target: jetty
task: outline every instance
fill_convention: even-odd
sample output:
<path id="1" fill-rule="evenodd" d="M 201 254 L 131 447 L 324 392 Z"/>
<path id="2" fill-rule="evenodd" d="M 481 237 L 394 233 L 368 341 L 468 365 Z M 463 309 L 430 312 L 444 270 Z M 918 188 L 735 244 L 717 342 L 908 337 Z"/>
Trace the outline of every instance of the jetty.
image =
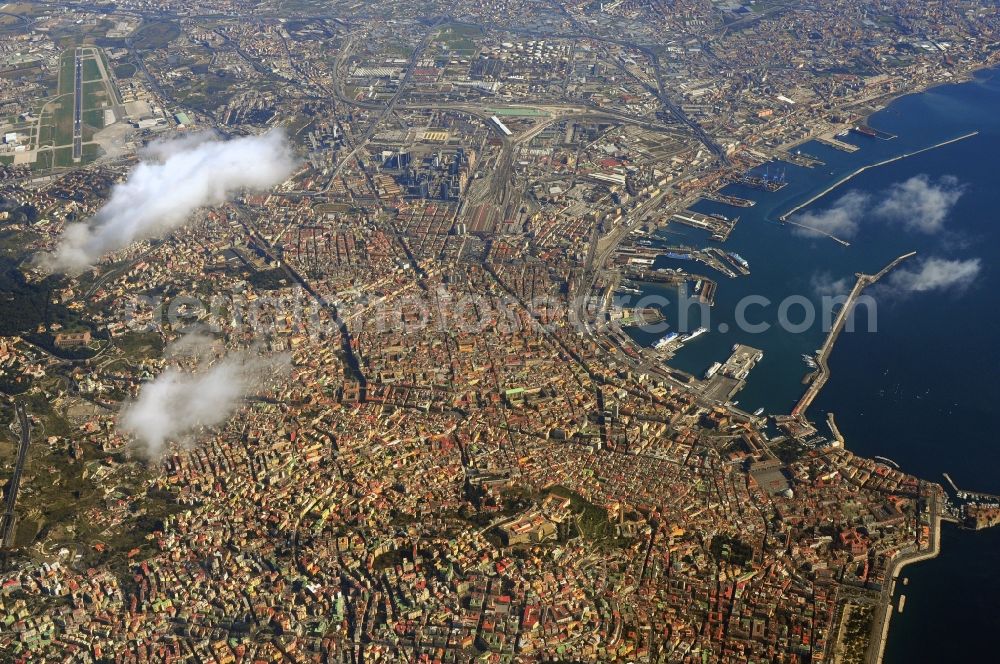
<path id="1" fill-rule="evenodd" d="M 865 288 L 878 281 L 905 260 L 915 255 L 917 252 L 910 252 L 895 259 L 874 275 L 856 273 L 857 280 L 854 286 L 839 312 L 822 347 L 817 351 L 816 358 L 817 369 L 814 378 L 808 386 L 805 393 L 791 411 L 791 416 L 798 418 L 802 417 L 829 378 L 830 374 L 828 359 L 833 347 L 851 312 L 857 299 Z"/>
<path id="2" fill-rule="evenodd" d="M 836 182 L 817 194 L 778 217 L 781 222 L 786 222 L 790 216 L 813 203 L 867 170 L 885 165 L 932 150 L 978 135 L 980 131 L 973 131 L 958 137 L 952 138 L 918 150 L 906 153 L 872 164 L 861 167 Z"/>
<path id="3" fill-rule="evenodd" d="M 958 498 L 963 500 L 980 501 L 993 503 L 1000 502 L 1000 496 L 984 492 L 972 491 L 960 489 L 953 480 L 949 474 L 946 472 L 942 475 Z"/>
<path id="4" fill-rule="evenodd" d="M 850 246 L 849 242 L 838 237 L 830 233 L 808 225 L 793 221 L 784 221 L 784 223 L 805 229 L 809 231 L 829 238 L 846 247 Z"/>

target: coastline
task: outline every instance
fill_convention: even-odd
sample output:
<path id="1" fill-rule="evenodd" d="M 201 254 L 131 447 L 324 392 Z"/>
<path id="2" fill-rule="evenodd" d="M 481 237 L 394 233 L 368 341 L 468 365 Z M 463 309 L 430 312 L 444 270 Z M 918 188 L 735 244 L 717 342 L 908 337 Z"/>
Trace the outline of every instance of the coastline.
<path id="1" fill-rule="evenodd" d="M 938 511 L 935 497 L 935 505 L 932 511 L 931 546 L 928 550 L 899 555 L 894 557 L 887 570 L 887 576 L 886 586 L 882 593 L 876 612 L 876 618 L 873 624 L 867 653 L 865 659 L 866 664 L 881 664 L 886 646 L 893 608 L 893 600 L 897 578 L 906 566 L 934 558 L 940 554 L 940 535 L 942 518 Z"/>
<path id="2" fill-rule="evenodd" d="M 872 618 L 872 630 L 864 657 L 865 662 L 881 663 L 884 658 L 894 606 L 893 602 L 897 581 L 908 565 L 924 562 L 938 557 L 941 551 L 941 522 L 950 520 L 942 514 L 935 503 L 929 523 L 931 534 L 928 548 L 897 553 L 886 565 L 886 587 L 881 595 L 875 597 L 877 601 Z M 803 203 L 796 205 L 780 216 L 782 222 L 796 212 L 805 208 L 828 195 L 833 191 L 870 170 L 979 135 L 981 130 L 989 134 L 988 130 L 976 124 L 954 129 L 948 133 L 961 134 L 925 147 L 914 146 L 911 141 L 906 152 L 863 166 L 841 177 Z M 870 117 L 900 99 L 921 94 L 937 88 L 950 89 L 954 86 L 976 81 L 982 72 L 996 72 L 1000 62 L 995 60 L 986 64 L 972 68 L 948 80 L 938 81 L 887 97 L 884 104 L 879 104 L 865 117 Z M 781 209 L 780 203 L 774 210 L 766 213 L 766 218 L 773 219 Z M 797 144 L 815 140 L 814 135 Z M 890 148 L 883 148 L 881 156 L 885 156 Z M 875 450 L 864 455 L 885 453 Z M 849 441 L 845 447 L 851 448 Z M 934 137 L 941 138 L 941 133 Z M 804 192 L 798 195 L 808 195 Z"/>

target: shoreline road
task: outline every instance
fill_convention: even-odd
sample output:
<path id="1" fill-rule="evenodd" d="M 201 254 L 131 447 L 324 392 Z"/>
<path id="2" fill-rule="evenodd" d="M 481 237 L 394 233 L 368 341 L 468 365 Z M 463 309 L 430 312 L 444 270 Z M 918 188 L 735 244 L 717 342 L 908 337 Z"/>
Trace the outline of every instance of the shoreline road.
<path id="1" fill-rule="evenodd" d="M 881 664 L 887 640 L 889 626 L 893 610 L 893 597 L 895 590 L 896 580 L 903 569 L 908 565 L 925 560 L 934 558 L 940 553 L 940 536 L 941 518 L 939 501 L 940 497 L 936 492 L 932 492 L 929 498 L 930 524 L 930 541 L 927 549 L 907 552 L 898 556 L 890 563 L 886 576 L 886 581 L 878 602 L 870 634 L 869 646 L 865 658 L 865 664 Z"/>

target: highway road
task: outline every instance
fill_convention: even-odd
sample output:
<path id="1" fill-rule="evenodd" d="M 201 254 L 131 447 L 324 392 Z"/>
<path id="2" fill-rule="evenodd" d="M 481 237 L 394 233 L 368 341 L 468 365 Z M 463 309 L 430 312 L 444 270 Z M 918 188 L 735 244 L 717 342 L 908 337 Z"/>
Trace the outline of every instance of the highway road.
<path id="1" fill-rule="evenodd" d="M 10 547 L 13 542 L 15 532 L 16 516 L 15 510 L 19 487 L 25 464 L 30 441 L 30 423 L 25 409 L 22 403 L 18 402 L 15 406 L 16 417 L 18 421 L 20 438 L 18 452 L 14 471 L 6 490 L 5 509 L 0 527 L 0 544 L 4 548 Z"/>

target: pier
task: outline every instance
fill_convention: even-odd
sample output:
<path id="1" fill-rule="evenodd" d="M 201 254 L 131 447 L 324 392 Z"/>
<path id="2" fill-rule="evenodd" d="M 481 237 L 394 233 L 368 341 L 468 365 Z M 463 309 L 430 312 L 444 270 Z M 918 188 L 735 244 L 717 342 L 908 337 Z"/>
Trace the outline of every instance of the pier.
<path id="1" fill-rule="evenodd" d="M 739 217 L 732 219 L 725 218 L 720 215 L 705 214 L 687 210 L 673 214 L 668 221 L 681 224 L 712 233 L 712 239 L 721 242 L 726 240 L 738 221 Z"/>
<path id="2" fill-rule="evenodd" d="M 718 192 L 706 192 L 701 196 L 704 200 L 721 203 L 735 207 L 746 208 L 752 207 L 757 204 L 755 200 L 730 195 L 722 194 Z"/>
<path id="3" fill-rule="evenodd" d="M 876 274 L 872 275 L 858 273 L 856 283 L 838 314 L 824 343 L 817 353 L 816 357 L 817 369 L 815 377 L 807 388 L 805 393 L 790 413 L 794 417 L 802 417 L 829 378 L 830 374 L 828 359 L 833 347 L 849 316 L 857 299 L 865 288 L 878 281 L 905 260 L 915 255 L 917 252 L 910 252 L 895 259 Z"/>
<path id="4" fill-rule="evenodd" d="M 802 223 L 791 221 L 784 221 L 784 223 L 805 229 L 809 231 L 829 238 L 846 247 L 850 246 L 850 242 L 837 237 L 830 233 Z"/>
<path id="5" fill-rule="evenodd" d="M 779 217 L 779 221 L 786 222 L 790 216 L 825 196 L 829 193 L 867 170 L 885 165 L 957 142 L 978 135 L 978 130 L 918 150 L 903 154 L 872 164 L 861 167 L 836 182 L 819 193 L 793 208 Z"/>
<path id="6" fill-rule="evenodd" d="M 838 140 L 833 137 L 821 137 L 814 139 L 818 142 L 829 147 L 848 153 L 854 153 L 860 149 L 858 146 Z"/>
<path id="7" fill-rule="evenodd" d="M 838 427 L 836 424 L 834 414 L 833 412 L 827 412 L 827 421 L 828 427 L 835 440 L 842 449 L 845 444 L 845 440 Z"/>
<path id="8" fill-rule="evenodd" d="M 983 492 L 963 490 L 958 487 L 947 472 L 942 474 L 948 484 L 960 500 L 981 501 L 991 503 L 1000 503 L 1000 496 Z"/>
<path id="9" fill-rule="evenodd" d="M 808 168 L 825 165 L 825 162 L 809 154 L 799 151 L 792 152 L 781 152 L 775 153 L 775 158 L 800 166 Z"/>

